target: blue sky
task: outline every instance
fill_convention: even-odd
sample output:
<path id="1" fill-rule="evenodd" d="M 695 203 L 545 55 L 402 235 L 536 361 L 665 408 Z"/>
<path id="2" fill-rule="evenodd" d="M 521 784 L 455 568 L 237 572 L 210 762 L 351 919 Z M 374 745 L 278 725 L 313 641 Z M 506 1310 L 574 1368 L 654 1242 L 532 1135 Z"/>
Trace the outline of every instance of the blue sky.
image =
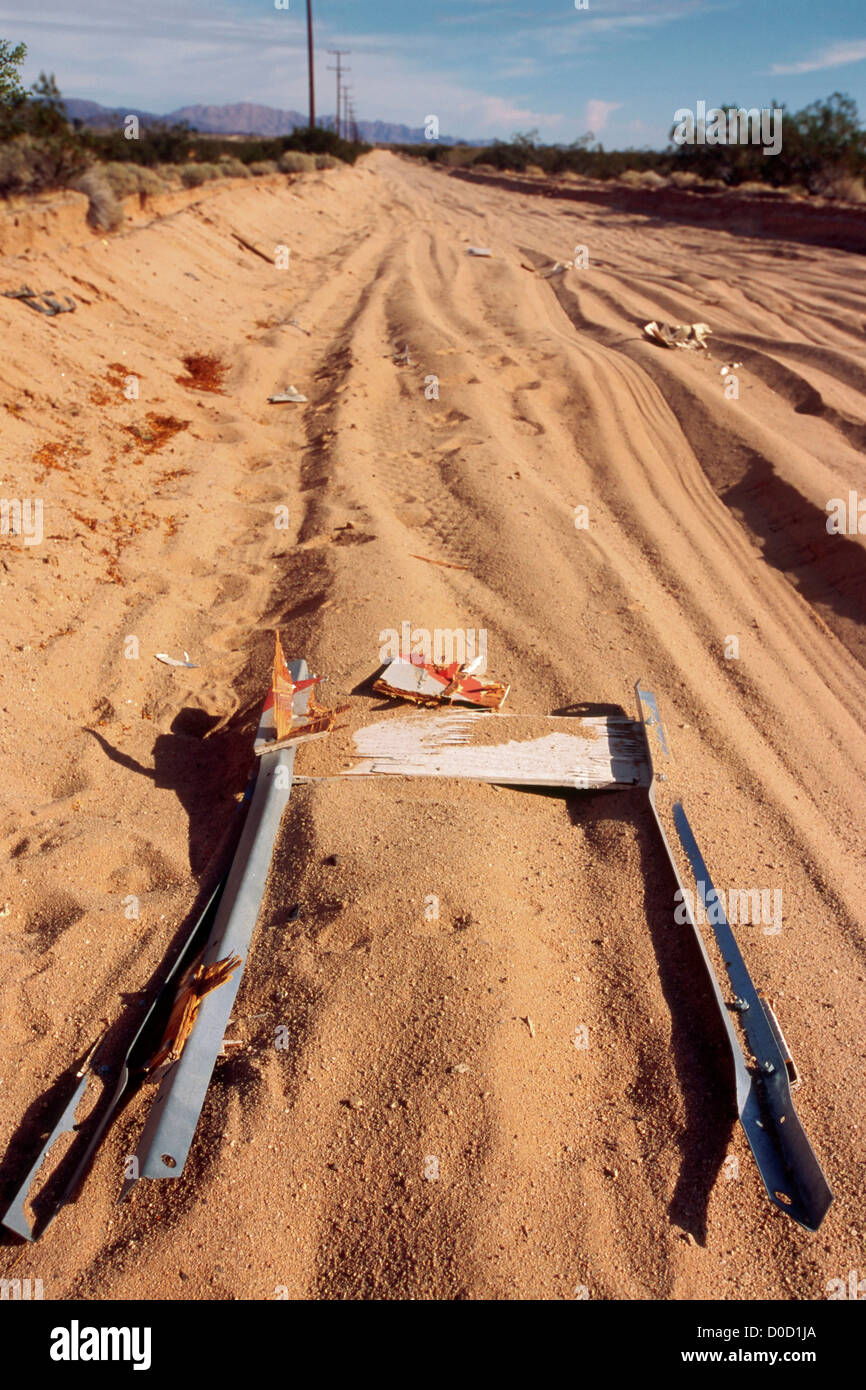
<path id="1" fill-rule="evenodd" d="M 728 102 L 765 107 L 775 98 L 795 109 L 836 89 L 853 95 L 866 119 L 866 0 L 635 0 L 589 0 L 586 10 L 567 0 L 314 0 L 318 111 L 326 115 L 334 110 L 334 76 L 327 71 L 327 47 L 350 48 L 351 83 L 358 117 L 423 125 L 426 115 L 437 114 L 442 133 L 489 138 L 537 127 L 543 140 L 567 142 L 589 130 L 608 147 L 664 146 L 676 108 Z M 274 0 L 73 0 L 0 0 L 0 37 L 28 43 L 27 82 L 43 69 L 54 72 L 64 95 L 163 112 L 188 104 L 245 101 L 306 111 L 305 2 L 290 0 L 289 11 L 275 9 Z"/>

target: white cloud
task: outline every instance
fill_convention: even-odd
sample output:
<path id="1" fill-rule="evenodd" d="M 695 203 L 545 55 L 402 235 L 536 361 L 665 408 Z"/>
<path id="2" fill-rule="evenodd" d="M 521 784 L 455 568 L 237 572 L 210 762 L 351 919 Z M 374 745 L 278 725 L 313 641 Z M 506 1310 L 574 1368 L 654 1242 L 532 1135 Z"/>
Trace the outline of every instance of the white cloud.
<path id="1" fill-rule="evenodd" d="M 620 109 L 623 103 L 606 101 L 599 99 L 591 99 L 586 104 L 584 120 L 587 128 L 597 137 L 606 127 L 609 117 L 613 111 Z"/>
<path id="2" fill-rule="evenodd" d="M 831 45 L 812 57 L 793 64 L 774 64 L 769 68 L 770 75 L 793 75 L 826 69 L 866 60 L 866 40 L 847 40 Z"/>
<path id="3" fill-rule="evenodd" d="M 537 126 L 541 124 L 548 126 L 560 124 L 564 117 L 560 114 L 552 115 L 523 108 L 496 96 L 479 97 L 473 93 L 461 110 L 461 114 L 471 113 L 480 123 L 483 131 L 501 129 L 508 124 L 515 128 L 519 125 Z"/>
<path id="4" fill-rule="evenodd" d="M 585 11 L 574 11 L 568 18 L 509 32 L 509 40 L 519 46 L 529 42 L 538 43 L 550 54 L 577 53 L 584 54 L 598 50 L 606 40 L 614 44 L 630 39 L 649 39 L 653 30 L 665 25 L 680 23 L 692 17 L 701 17 L 727 7 L 728 0 L 711 5 L 705 0 L 659 0 L 655 5 L 638 0 L 633 6 L 621 5 L 618 10 L 606 6 L 606 13 L 600 14 L 591 8 Z"/>

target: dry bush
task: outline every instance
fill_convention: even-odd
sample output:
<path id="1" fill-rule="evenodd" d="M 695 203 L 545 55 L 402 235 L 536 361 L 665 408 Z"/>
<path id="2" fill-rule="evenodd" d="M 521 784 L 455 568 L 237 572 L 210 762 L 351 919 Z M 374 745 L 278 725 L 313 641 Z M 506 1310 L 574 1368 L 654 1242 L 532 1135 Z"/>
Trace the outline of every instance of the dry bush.
<path id="1" fill-rule="evenodd" d="M 668 176 L 670 185 L 679 189 L 693 188 L 702 185 L 704 182 L 696 172 L 684 170 L 675 170 Z"/>
<path id="2" fill-rule="evenodd" d="M 458 145 L 445 148 L 439 161 L 447 167 L 463 167 L 471 165 L 477 153 L 477 149 L 470 146 Z"/>
<path id="3" fill-rule="evenodd" d="M 218 167 L 220 177 L 232 177 L 247 178 L 251 177 L 250 171 L 247 165 L 234 156 L 225 154 L 220 156 Z"/>
<path id="4" fill-rule="evenodd" d="M 733 191 L 737 193 L 743 193 L 755 196 L 777 196 L 778 190 L 765 183 L 755 180 L 747 180 L 737 185 L 735 185 Z"/>
<path id="5" fill-rule="evenodd" d="M 315 155 L 315 165 L 316 169 L 331 169 L 341 167 L 342 161 L 330 154 L 325 153 Z"/>
<path id="6" fill-rule="evenodd" d="M 820 177 L 816 191 L 823 196 L 860 204 L 866 200 L 866 187 L 863 178 L 846 173 L 832 172 Z"/>
<path id="7" fill-rule="evenodd" d="M 143 166 L 137 166 L 138 192 L 148 195 L 158 194 L 167 191 L 169 184 L 156 170 Z"/>
<path id="8" fill-rule="evenodd" d="M 659 188 L 665 186 L 666 179 L 654 170 L 640 170 L 628 169 L 619 175 L 619 181 L 629 187 L 640 188 Z"/>
<path id="9" fill-rule="evenodd" d="M 72 187 L 86 194 L 89 200 L 87 219 L 90 225 L 102 231 L 114 231 L 122 224 L 124 217 L 122 205 L 110 183 L 105 177 L 102 169 L 97 166 L 92 166 L 75 180 Z"/>
<path id="10" fill-rule="evenodd" d="M 168 185 L 153 169 L 127 162 L 108 162 L 94 167 L 109 185 L 114 194 L 120 199 L 137 194 L 151 195 L 166 191 Z"/>
<path id="11" fill-rule="evenodd" d="M 278 171 L 277 161 L 267 160 L 255 161 L 249 165 L 249 170 L 252 176 L 256 177 L 260 177 L 274 173 Z"/>
<path id="12" fill-rule="evenodd" d="M 34 193 L 39 191 L 73 186 L 73 181 L 85 171 L 87 160 L 76 147 L 62 141 L 41 139 L 26 133 L 16 137 L 3 140 L 0 144 L 0 195 L 8 196 L 17 193 Z"/>
<path id="13" fill-rule="evenodd" d="M 283 153 L 278 160 L 278 167 L 281 172 L 288 173 L 295 173 L 308 172 L 314 170 L 316 166 L 316 161 L 313 155 L 297 151 L 290 150 Z"/>
<path id="14" fill-rule="evenodd" d="M 202 162 L 204 163 L 194 163 L 183 166 L 180 170 L 180 178 L 184 187 L 189 189 L 196 188 L 220 176 L 220 170 L 218 165 Z"/>
<path id="15" fill-rule="evenodd" d="M 541 166 L 534 164 L 528 164 L 525 169 L 524 173 L 535 176 L 545 176 L 545 171 Z"/>
<path id="16" fill-rule="evenodd" d="M 29 191 L 36 181 L 31 142 L 27 136 L 0 144 L 0 194 L 8 194 Z"/>
<path id="17" fill-rule="evenodd" d="M 121 162 L 108 162 L 98 166 L 98 172 L 108 184 L 115 195 L 120 198 L 131 195 L 139 191 L 139 184 L 137 167 L 129 163 Z"/>

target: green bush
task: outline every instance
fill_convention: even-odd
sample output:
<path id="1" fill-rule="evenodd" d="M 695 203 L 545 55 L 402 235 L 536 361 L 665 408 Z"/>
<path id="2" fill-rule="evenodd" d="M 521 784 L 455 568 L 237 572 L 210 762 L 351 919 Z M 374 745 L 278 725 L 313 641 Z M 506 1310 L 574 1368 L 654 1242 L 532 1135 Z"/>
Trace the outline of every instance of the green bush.
<path id="1" fill-rule="evenodd" d="M 281 137 L 277 143 L 282 152 L 294 150 L 314 154 L 329 154 L 345 163 L 354 163 L 357 158 L 372 147 L 360 141 L 349 141 L 337 136 L 333 130 L 317 127 L 311 129 L 308 127 L 296 129 L 290 136 Z"/>
<path id="2" fill-rule="evenodd" d="M 468 164 L 480 170 L 519 171 L 538 169 L 553 175 L 575 175 L 603 180 L 619 178 L 636 187 L 660 186 L 654 179 L 670 180 L 677 188 L 697 187 L 705 192 L 718 187 L 760 184 L 767 188 L 786 186 L 858 200 L 858 181 L 866 180 L 866 133 L 860 124 L 855 101 L 843 94 L 837 93 L 791 114 L 774 102 L 768 104 L 782 111 L 782 147 L 775 156 L 765 155 L 759 144 L 671 145 L 665 150 L 604 150 L 589 132 L 566 147 L 537 144 L 537 132 L 515 134 L 510 142 L 500 141 L 482 148 L 427 144 L 395 146 L 398 151 L 449 167 Z M 721 110 L 739 109 L 731 104 Z"/>
<path id="3" fill-rule="evenodd" d="M 816 194 L 828 180 L 863 177 L 866 172 L 866 134 L 860 126 L 856 104 L 851 98 L 835 92 L 827 99 L 814 102 L 793 114 L 775 102 L 769 104 L 781 110 L 782 132 L 781 148 L 774 156 L 765 155 L 759 144 L 682 145 L 673 150 L 674 167 L 695 172 L 702 178 L 719 179 L 731 187 L 758 182 L 775 187 L 799 184 Z M 733 103 L 721 107 L 725 112 L 738 109 Z"/>

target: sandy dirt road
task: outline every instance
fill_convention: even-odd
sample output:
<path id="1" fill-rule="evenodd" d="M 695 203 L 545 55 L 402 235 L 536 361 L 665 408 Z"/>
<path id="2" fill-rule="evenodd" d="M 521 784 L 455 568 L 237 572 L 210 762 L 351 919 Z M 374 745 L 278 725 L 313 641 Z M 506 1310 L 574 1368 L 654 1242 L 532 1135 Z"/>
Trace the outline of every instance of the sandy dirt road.
<path id="1" fill-rule="evenodd" d="M 866 490 L 866 299 L 860 259 L 843 252 L 747 239 L 487 188 L 378 152 L 349 169 L 287 183 L 235 185 L 127 233 L 5 261 L 2 281 L 72 290 L 78 312 L 50 321 L 2 299 L 5 492 L 45 498 L 45 541 L 27 548 L 3 537 L 3 882 L 0 1104 L 1 1183 L 11 1193 L 63 1070 L 110 1024 L 110 1056 L 120 1056 L 137 1003 L 179 936 L 243 787 L 271 657 L 271 630 L 370 716 L 383 702 L 364 691 L 389 628 L 484 630 L 490 673 L 510 679 L 513 713 L 565 713 L 585 704 L 634 711 L 634 681 L 645 677 L 661 699 L 696 833 L 719 886 L 783 890 L 783 930 L 738 929 L 752 974 L 774 1000 L 805 1080 L 796 1105 L 837 1197 L 819 1234 L 805 1233 L 770 1206 L 733 1113 L 728 1055 L 687 927 L 674 925 L 674 891 L 643 793 L 561 797 L 465 784 L 386 781 L 297 787 L 284 822 L 253 951 L 183 1180 L 141 1184 L 123 1207 L 115 1202 L 152 1093 L 141 1092 L 111 1132 L 78 1199 L 31 1250 L 0 1250 L 1 1271 L 41 1276 L 47 1298 L 825 1298 L 827 1281 L 864 1267 L 864 626 L 864 537 L 826 533 L 827 500 Z M 647 319 L 712 324 L 712 356 L 662 350 L 640 333 Z M 221 396 L 182 386 L 184 355 L 213 352 L 229 366 Z M 590 264 L 548 280 L 531 270 L 572 256 L 583 245 Z M 306 406 L 267 406 L 266 396 L 293 383 L 310 398 Z M 168 669 L 153 654 L 187 649 L 198 670 Z M 720 367 L 738 361 L 739 400 L 727 399 Z M 277 243 L 291 248 L 287 271 L 268 263 Z M 298 754 L 297 772 L 315 769 L 314 745 Z M 141 382 L 137 401 L 120 389 L 130 372 Z"/>

